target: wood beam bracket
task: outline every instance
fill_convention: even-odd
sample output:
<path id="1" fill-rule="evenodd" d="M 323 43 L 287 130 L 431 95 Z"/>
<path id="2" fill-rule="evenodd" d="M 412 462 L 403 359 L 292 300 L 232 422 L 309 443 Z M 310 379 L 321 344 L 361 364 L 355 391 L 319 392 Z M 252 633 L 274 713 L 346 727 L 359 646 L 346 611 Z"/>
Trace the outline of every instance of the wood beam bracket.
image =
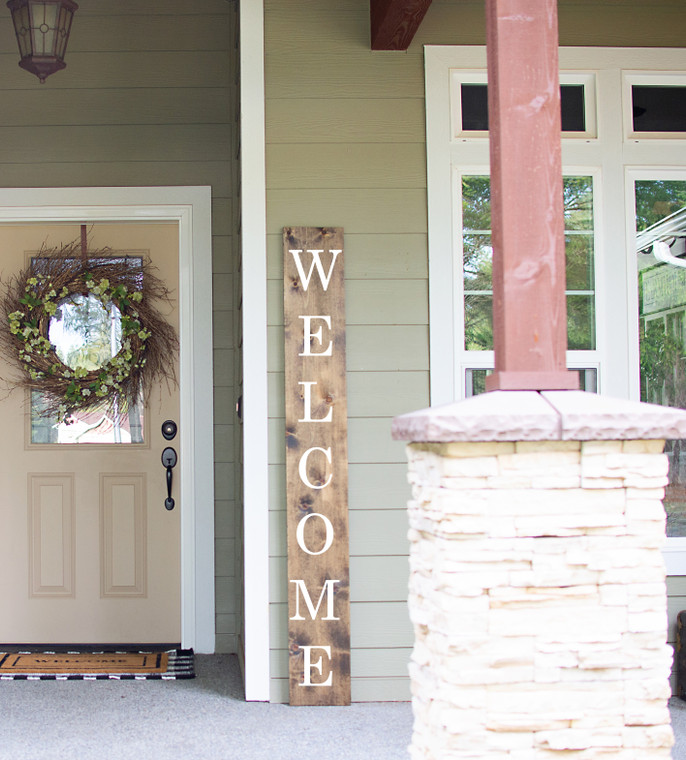
<path id="1" fill-rule="evenodd" d="M 407 50 L 431 4 L 431 0 L 370 0 L 371 32 L 371 50 Z"/>

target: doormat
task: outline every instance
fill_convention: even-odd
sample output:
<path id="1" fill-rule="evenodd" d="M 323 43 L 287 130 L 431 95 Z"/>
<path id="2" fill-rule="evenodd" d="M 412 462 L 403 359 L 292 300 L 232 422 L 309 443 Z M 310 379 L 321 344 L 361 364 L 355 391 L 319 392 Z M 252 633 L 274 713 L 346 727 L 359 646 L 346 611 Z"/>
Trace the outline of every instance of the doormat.
<path id="1" fill-rule="evenodd" d="M 0 680 L 170 680 L 195 678 L 193 649 L 183 650 L 178 649 L 161 652 L 142 651 L 70 652 L 0 652 Z"/>

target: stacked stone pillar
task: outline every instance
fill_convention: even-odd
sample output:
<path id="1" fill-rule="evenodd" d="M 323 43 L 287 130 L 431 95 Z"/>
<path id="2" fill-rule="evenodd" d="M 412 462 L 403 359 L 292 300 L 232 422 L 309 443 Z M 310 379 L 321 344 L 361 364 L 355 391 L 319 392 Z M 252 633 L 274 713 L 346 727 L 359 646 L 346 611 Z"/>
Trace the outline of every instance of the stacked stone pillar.
<path id="1" fill-rule="evenodd" d="M 409 506 L 411 554 L 410 611 L 416 635 L 411 667 L 415 723 L 410 755 L 416 760 L 498 760 L 572 758 L 616 760 L 669 758 L 673 740 L 668 709 L 671 650 L 666 644 L 666 597 L 664 565 L 661 552 L 666 530 L 662 500 L 668 469 L 663 439 L 685 434 L 686 414 L 678 411 L 604 399 L 579 392 L 496 392 L 444 408 L 406 415 L 394 421 L 394 436 L 408 439 L 409 477 L 414 497 Z"/>

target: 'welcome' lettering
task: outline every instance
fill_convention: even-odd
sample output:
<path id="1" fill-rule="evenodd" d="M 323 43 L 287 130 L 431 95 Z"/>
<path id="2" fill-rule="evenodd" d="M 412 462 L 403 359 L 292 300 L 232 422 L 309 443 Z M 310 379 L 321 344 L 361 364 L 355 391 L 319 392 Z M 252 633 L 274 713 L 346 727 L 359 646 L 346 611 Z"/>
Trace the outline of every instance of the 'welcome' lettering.
<path id="1" fill-rule="evenodd" d="M 339 250 L 330 250 L 332 257 L 328 273 L 325 274 L 323 265 L 320 256 L 325 249 L 317 250 L 308 249 L 308 253 L 312 253 L 312 262 L 311 262 L 309 271 L 306 275 L 299 255 L 304 252 L 301 250 L 289 250 L 293 257 L 298 274 L 304 290 L 307 291 L 314 270 L 316 267 L 323 290 L 327 291 L 338 255 L 343 251 Z"/>
<path id="2" fill-rule="evenodd" d="M 299 602 L 301 593 L 304 600 L 312 620 L 316 619 L 323 600 L 326 595 L 327 602 L 327 615 L 321 620 L 338 620 L 339 618 L 334 615 L 334 585 L 341 581 L 329 579 L 324 583 L 316 608 L 313 604 L 305 583 L 301 578 L 296 580 L 291 580 L 290 583 L 296 584 L 296 606 L 295 615 L 289 619 L 294 620 L 306 620 L 300 615 L 299 608 Z"/>
<path id="3" fill-rule="evenodd" d="M 350 703 L 349 571 L 347 497 L 347 426 L 344 291 L 342 230 L 325 228 L 285 228 L 284 233 L 284 299 L 286 434 L 286 496 L 288 544 L 289 668 L 290 704 L 313 705 L 341 705 Z"/>

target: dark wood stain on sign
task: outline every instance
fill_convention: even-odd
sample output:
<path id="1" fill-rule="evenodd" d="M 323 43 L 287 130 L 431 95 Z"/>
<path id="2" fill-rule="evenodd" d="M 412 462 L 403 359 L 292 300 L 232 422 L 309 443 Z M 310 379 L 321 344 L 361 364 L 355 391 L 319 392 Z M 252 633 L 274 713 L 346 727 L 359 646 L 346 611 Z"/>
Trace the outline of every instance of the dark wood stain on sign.
<path id="1" fill-rule="evenodd" d="M 286 439 L 289 633 L 289 692 L 292 705 L 344 705 L 350 703 L 350 639 L 349 602 L 347 409 L 346 390 L 343 231 L 339 228 L 293 228 L 284 228 L 284 298 Z"/>

